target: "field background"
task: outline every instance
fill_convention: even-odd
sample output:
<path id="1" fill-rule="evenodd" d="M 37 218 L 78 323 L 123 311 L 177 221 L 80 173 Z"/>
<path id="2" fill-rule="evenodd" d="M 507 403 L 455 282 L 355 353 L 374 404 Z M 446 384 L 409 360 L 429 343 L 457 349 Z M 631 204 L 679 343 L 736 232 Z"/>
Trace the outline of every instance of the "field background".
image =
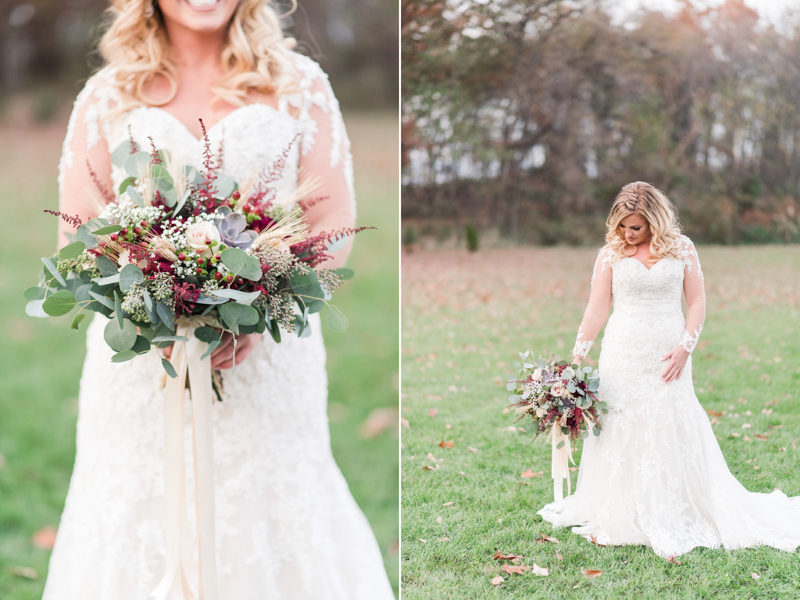
<path id="1" fill-rule="evenodd" d="M 50 551 L 32 546 L 32 535 L 46 526 L 58 526 L 74 459 L 79 375 L 85 351 L 85 324 L 79 333 L 69 330 L 67 318 L 39 320 L 25 316 L 22 290 L 35 283 L 41 256 L 49 256 L 55 248 L 56 220 L 41 209 L 57 207 L 56 169 L 66 125 L 64 116 L 39 127 L 0 125 L 0 206 L 6 216 L 0 225 L 0 294 L 5 301 L 0 306 L 0 383 L 0 597 L 4 600 L 39 600 L 46 576 Z M 379 231 L 360 234 L 349 265 L 358 275 L 337 294 L 337 304 L 350 319 L 351 326 L 343 335 L 326 330 L 330 384 L 329 408 L 333 453 L 356 499 L 374 528 L 390 577 L 396 590 L 398 575 L 398 467 L 396 414 L 398 387 L 398 229 L 397 122 L 395 114 L 378 112 L 345 115 L 353 147 L 360 225 L 376 225 Z M 362 426 L 371 414 L 383 423 L 382 433 L 364 438 Z M 21 578 L 18 566 L 34 570 Z"/>
<path id="2" fill-rule="evenodd" d="M 509 398 L 504 384 L 519 350 L 548 348 L 564 358 L 570 352 L 588 296 L 594 250 L 568 248 L 512 248 L 468 253 L 460 250 L 403 254 L 402 347 L 402 586 L 404 600 L 515 598 L 537 599 L 576 598 L 791 598 L 800 596 L 800 555 L 767 548 L 733 551 L 697 549 L 679 558 L 680 564 L 670 564 L 645 547 L 598 547 L 565 529 L 555 530 L 535 512 L 552 499 L 549 446 L 512 426 L 513 414 L 503 413 Z M 800 495 L 800 317 L 800 246 L 725 247 L 699 246 L 698 251 L 705 275 L 708 310 L 704 331 L 693 355 L 695 390 L 704 408 L 725 415 L 713 418 L 714 429 L 731 471 L 749 491 L 769 492 L 778 487 L 790 496 Z M 549 568 L 549 576 L 507 574 L 492 557 L 498 551 L 522 555 L 521 564 Z M 586 363 L 595 366 L 600 347 L 597 341 Z M 603 575 L 589 580 L 580 569 L 599 569 Z M 558 538 L 558 543 L 536 543 L 541 533 Z M 521 474 L 528 469 L 543 475 L 524 479 Z M 489 581 L 500 574 L 506 580 L 496 587 Z M 529 431 L 529 423 L 516 423 Z"/>

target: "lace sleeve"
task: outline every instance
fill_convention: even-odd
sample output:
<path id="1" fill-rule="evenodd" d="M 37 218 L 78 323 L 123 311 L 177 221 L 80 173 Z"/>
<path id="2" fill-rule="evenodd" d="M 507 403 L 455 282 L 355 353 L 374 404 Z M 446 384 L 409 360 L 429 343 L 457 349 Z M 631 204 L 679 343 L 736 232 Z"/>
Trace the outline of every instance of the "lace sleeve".
<path id="1" fill-rule="evenodd" d="M 696 346 L 703 328 L 706 301 L 704 290 L 704 279 L 696 248 L 689 238 L 682 235 L 679 240 L 684 257 L 684 293 L 687 304 L 686 327 L 681 340 L 681 344 L 688 353 L 692 352 Z"/>
<path id="2" fill-rule="evenodd" d="M 330 233 L 341 229 L 355 227 L 356 209 L 353 185 L 353 171 L 350 144 L 337 100 L 329 83 L 327 76 L 317 64 L 309 58 L 298 55 L 296 63 L 300 76 L 299 86 L 302 92 L 299 120 L 302 127 L 299 164 L 300 176 L 319 183 L 318 195 L 325 198 L 304 210 L 313 233 L 326 232 Z M 349 240 L 347 244 L 333 254 L 333 259 L 325 263 L 326 267 L 334 268 L 343 266 L 349 254 L 353 240 Z"/>
<path id="3" fill-rule="evenodd" d="M 90 78 L 76 100 L 69 120 L 59 165 L 59 210 L 67 215 L 77 216 L 83 223 L 95 217 L 101 212 L 112 190 L 111 175 L 111 160 L 105 137 L 103 117 L 110 109 L 115 101 L 115 89 L 105 85 L 105 77 L 101 72 Z M 67 243 L 66 234 L 75 230 L 61 218 L 59 225 L 59 248 Z"/>
<path id="4" fill-rule="evenodd" d="M 593 270 L 590 298 L 580 326 L 572 353 L 572 361 L 580 363 L 588 354 L 596 338 L 608 317 L 612 299 L 612 273 L 611 262 L 613 258 L 613 251 L 606 245 L 599 252 Z"/>

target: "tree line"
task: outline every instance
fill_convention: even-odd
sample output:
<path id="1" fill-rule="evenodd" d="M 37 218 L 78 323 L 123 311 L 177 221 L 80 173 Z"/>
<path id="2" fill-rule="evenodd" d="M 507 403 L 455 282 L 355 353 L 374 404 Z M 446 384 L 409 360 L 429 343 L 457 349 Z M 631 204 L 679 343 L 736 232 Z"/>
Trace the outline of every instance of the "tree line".
<path id="1" fill-rule="evenodd" d="M 666 192 L 678 207 L 687 235 L 706 243 L 800 242 L 800 24 L 790 13 L 779 30 L 758 21 L 758 14 L 739 0 L 729 0 L 714 8 L 701 8 L 686 0 L 676 14 L 641 9 L 633 18 L 621 23 L 602 2 L 587 0 L 489 0 L 485 2 L 450 3 L 437 0 L 404 0 L 402 6 L 402 150 L 404 227 L 443 237 L 468 223 L 498 231 L 504 238 L 535 243 L 596 244 L 603 236 L 605 216 L 616 193 L 626 183 L 644 179 Z"/>

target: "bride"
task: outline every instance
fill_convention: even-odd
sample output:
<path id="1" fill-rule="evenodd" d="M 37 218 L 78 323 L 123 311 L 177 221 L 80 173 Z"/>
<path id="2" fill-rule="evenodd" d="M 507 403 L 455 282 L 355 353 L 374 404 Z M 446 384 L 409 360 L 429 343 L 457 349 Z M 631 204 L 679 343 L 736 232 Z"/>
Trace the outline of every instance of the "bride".
<path id="1" fill-rule="evenodd" d="M 800 501 L 777 490 L 769 494 L 748 492 L 728 470 L 710 423 L 693 390 L 691 353 L 698 341 L 705 316 L 703 276 L 695 246 L 680 232 L 676 211 L 664 194 L 649 184 L 637 181 L 622 188 L 607 218 L 607 244 L 600 251 L 594 268 L 590 299 L 573 348 L 573 362 L 583 361 L 607 318 L 613 297 L 614 310 L 606 327 L 599 362 L 601 399 L 609 404 L 601 436 L 591 436 L 585 441 L 575 494 L 546 506 L 537 513 L 556 527 L 575 525 L 573 531 L 601 545 L 649 545 L 661 557 L 679 556 L 697 546 L 730 549 L 767 545 L 791 552 L 800 545 Z M 685 319 L 681 307 L 682 292 L 688 305 Z"/>
<path id="2" fill-rule="evenodd" d="M 300 179 L 318 180 L 325 200 L 304 208 L 312 234 L 353 226 L 355 217 L 349 144 L 336 99 L 321 68 L 311 60 L 290 50 L 294 41 L 283 37 L 277 14 L 262 0 L 112 0 L 111 23 L 100 44 L 107 65 L 90 79 L 76 101 L 64 144 L 59 177 L 60 211 L 87 220 L 100 213 L 97 190 L 116 190 L 126 174 L 112 163 L 110 153 L 125 142 L 149 150 L 150 141 L 199 169 L 203 162 L 202 117 L 220 170 L 241 181 L 253 176 L 266 177 L 281 155 L 286 163 L 273 185 L 284 198 L 292 198 Z M 326 409 L 327 389 L 324 348 L 318 315 L 313 315 L 310 338 L 288 337 L 279 345 L 255 335 L 240 335 L 235 357 L 237 369 L 226 373 L 223 401 L 213 407 L 215 546 L 218 593 L 200 589 L 200 599 L 385 600 L 394 598 L 376 541 L 331 455 Z M 104 318 L 97 316 L 90 325 L 80 391 L 76 461 L 45 588 L 44 600 L 146 600 L 165 575 L 164 400 L 160 359 L 153 352 L 116 365 L 103 338 Z M 186 398 L 186 511 L 188 515 L 183 558 L 189 587 L 198 592 L 190 422 L 191 402 Z M 230 339 L 210 357 L 215 369 L 233 367 Z M 333 267 L 343 266 L 350 245 L 334 253 Z M 62 224 L 59 243 L 63 245 L 70 226 Z"/>

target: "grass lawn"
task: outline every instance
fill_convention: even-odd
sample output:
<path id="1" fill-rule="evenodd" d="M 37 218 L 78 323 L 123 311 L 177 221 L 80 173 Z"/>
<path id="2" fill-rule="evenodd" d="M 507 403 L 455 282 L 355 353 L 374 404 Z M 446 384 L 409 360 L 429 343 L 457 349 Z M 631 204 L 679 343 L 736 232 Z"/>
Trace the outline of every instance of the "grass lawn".
<path id="1" fill-rule="evenodd" d="M 0 204 L 6 216 L 0 225 L 2 256 L 0 263 L 0 289 L 6 304 L 0 305 L 0 383 L 0 597 L 4 600 L 38 600 L 42 594 L 50 552 L 32 546 L 32 534 L 46 526 L 58 526 L 74 459 L 78 382 L 85 349 L 85 324 L 80 334 L 69 330 L 69 318 L 39 320 L 25 316 L 22 290 L 35 283 L 41 257 L 53 253 L 57 220 L 41 211 L 57 205 L 56 167 L 66 124 L 61 122 L 36 129 L 0 127 Z M 374 529 L 395 589 L 398 582 L 398 462 L 396 426 L 368 439 L 360 436 L 361 425 L 374 409 L 396 409 L 398 393 L 398 219 L 397 126 L 394 114 L 377 115 L 354 115 L 346 120 L 353 145 L 360 224 L 377 226 L 380 231 L 361 233 L 350 262 L 358 275 L 337 294 L 337 304 L 350 319 L 350 328 L 341 335 L 326 329 L 330 383 L 329 403 L 333 451 L 355 497 Z M 35 570 L 35 578 L 20 577 L 17 566 Z"/>
<path id="2" fill-rule="evenodd" d="M 771 599 L 800 597 L 800 554 L 765 548 L 730 551 L 697 548 L 671 564 L 643 546 L 599 547 L 565 529 L 554 529 L 535 512 L 553 499 L 549 446 L 512 427 L 505 381 L 519 350 L 548 348 L 564 358 L 571 350 L 588 295 L 594 251 L 582 249 L 525 249 L 482 250 L 473 256 L 459 250 L 403 255 L 402 376 L 402 587 L 404 600 L 512 598 L 678 598 Z M 800 247 L 700 247 L 709 310 L 700 343 L 693 355 L 695 390 L 705 410 L 725 414 L 713 418 L 714 430 L 732 472 L 749 491 L 769 492 L 778 487 L 790 496 L 800 496 Z M 492 556 L 498 551 L 522 555 L 521 564 L 549 569 L 549 576 L 506 573 Z M 600 347 L 597 342 L 585 364 L 595 365 Z M 587 580 L 581 569 L 601 570 L 601 575 Z M 556 543 L 535 541 L 542 533 L 560 540 Z M 545 474 L 532 478 L 520 477 L 527 469 Z M 497 586 L 490 581 L 500 574 L 505 580 Z"/>

